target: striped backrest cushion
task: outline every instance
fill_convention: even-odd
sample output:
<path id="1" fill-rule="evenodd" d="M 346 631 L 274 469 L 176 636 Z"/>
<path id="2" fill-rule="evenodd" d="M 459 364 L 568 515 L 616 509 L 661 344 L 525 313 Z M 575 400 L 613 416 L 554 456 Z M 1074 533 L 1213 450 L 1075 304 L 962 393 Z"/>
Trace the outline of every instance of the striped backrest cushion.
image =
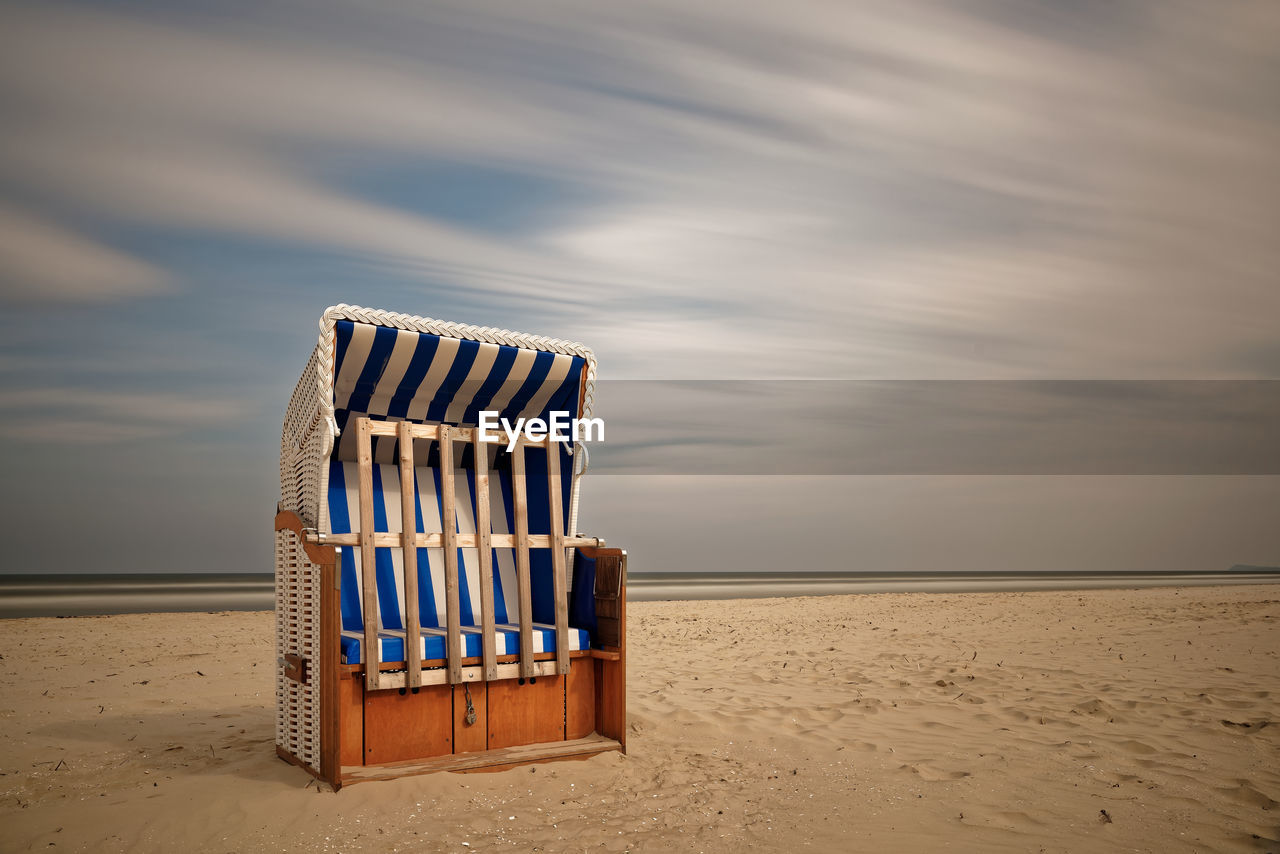
<path id="1" fill-rule="evenodd" d="M 397 548 L 377 548 L 375 556 L 381 628 L 404 629 L 404 572 L 402 551 Z M 329 466 L 329 520 L 332 533 L 359 533 L 358 465 L 334 459 Z M 429 627 L 446 625 L 443 549 L 422 547 L 417 551 L 420 624 Z M 377 463 L 372 468 L 374 531 L 397 533 L 403 531 L 398 466 Z M 340 559 L 341 611 L 343 630 L 363 631 L 363 591 L 360 548 L 342 547 Z M 514 549 L 498 548 L 492 550 L 495 620 L 500 624 L 519 620 Z M 435 469 L 423 466 L 415 470 L 415 514 L 418 533 L 441 532 L 440 477 Z M 547 534 L 550 526 L 544 453 L 527 451 L 528 506 L 530 533 Z M 535 622 L 555 622 L 551 558 L 548 549 L 533 549 L 530 554 L 531 597 Z M 458 548 L 460 618 L 463 625 L 481 624 L 478 549 Z M 493 533 L 512 533 L 515 529 L 512 484 L 509 469 L 495 468 L 491 473 L 490 503 Z M 475 533 L 475 499 L 474 472 L 458 467 L 454 478 L 458 533 Z"/>

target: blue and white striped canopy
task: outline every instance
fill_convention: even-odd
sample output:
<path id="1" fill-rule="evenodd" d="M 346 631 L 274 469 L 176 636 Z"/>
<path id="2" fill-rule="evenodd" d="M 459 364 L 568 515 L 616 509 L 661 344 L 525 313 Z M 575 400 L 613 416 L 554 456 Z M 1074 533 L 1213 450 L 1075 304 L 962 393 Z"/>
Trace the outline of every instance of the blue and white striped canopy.
<path id="1" fill-rule="evenodd" d="M 570 418 L 578 416 L 585 360 L 578 356 L 463 339 L 340 319 L 334 326 L 333 409 L 340 436 L 334 448 L 334 460 L 355 460 L 355 431 L 346 428 L 363 414 L 378 420 L 407 420 L 419 423 L 476 426 L 480 410 L 495 410 L 514 424 L 517 418 L 548 417 L 548 412 L 567 412 Z M 377 462 L 394 461 L 396 440 L 386 437 L 375 440 L 374 457 Z"/>

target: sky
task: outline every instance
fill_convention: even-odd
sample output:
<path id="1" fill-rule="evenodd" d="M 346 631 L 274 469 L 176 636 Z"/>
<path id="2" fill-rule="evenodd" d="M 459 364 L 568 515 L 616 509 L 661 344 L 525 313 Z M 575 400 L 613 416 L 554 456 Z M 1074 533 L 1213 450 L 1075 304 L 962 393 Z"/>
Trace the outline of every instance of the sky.
<path id="1" fill-rule="evenodd" d="M 603 380 L 829 380 L 834 395 L 851 381 L 1194 381 L 1263 399 L 1273 425 L 1280 366 L 1280 8 L 1271 2 L 1076 2 L 602 3 L 6 2 L 0 5 L 0 530 L 7 545 L 0 572 L 271 571 L 280 423 L 326 306 L 343 302 L 580 340 L 596 349 Z M 629 548 L 632 571 L 1219 569 L 1235 563 L 1280 564 L 1280 479 L 1270 457 L 1223 468 L 1000 469 L 681 474 L 677 466 L 595 471 L 584 481 L 582 529 Z M 601 388 L 599 416 L 637 411 L 622 382 Z M 965 432 L 1003 436 L 1010 424 L 989 412 Z M 736 409 L 724 414 L 726 435 L 742 429 Z M 662 424 L 646 439 L 662 453 Z M 1241 420 L 1233 405 L 1213 422 Z"/>

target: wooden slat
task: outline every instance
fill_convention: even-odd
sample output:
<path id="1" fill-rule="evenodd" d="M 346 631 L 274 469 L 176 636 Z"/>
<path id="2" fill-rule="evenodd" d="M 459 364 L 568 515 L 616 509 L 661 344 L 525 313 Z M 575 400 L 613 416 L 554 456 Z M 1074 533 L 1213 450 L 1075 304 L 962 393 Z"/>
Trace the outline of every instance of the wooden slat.
<path id="1" fill-rule="evenodd" d="M 524 450 L 518 447 L 511 456 L 512 480 L 514 497 L 515 551 L 517 578 L 519 622 L 520 675 L 526 677 L 532 676 L 533 653 L 531 591 L 527 491 Z"/>
<path id="2" fill-rule="evenodd" d="M 562 500 L 562 489 L 560 473 L 560 448 L 553 445 L 547 449 L 547 476 L 549 508 L 554 607 L 554 616 L 556 635 L 556 658 L 560 674 L 569 673 L 568 603 Z"/>
<path id="3" fill-rule="evenodd" d="M 307 542 L 332 546 L 358 546 L 361 542 L 359 534 L 309 534 Z M 607 544 L 603 538 L 589 537 L 566 537 L 562 538 L 564 546 L 572 548 L 583 547 L 602 548 Z M 419 548 L 443 548 L 443 533 L 417 533 L 413 544 Z M 399 547 L 403 544 L 402 535 L 380 532 L 373 535 L 374 545 L 382 548 Z M 490 548 L 514 548 L 516 544 L 515 534 L 491 534 Z M 455 545 L 459 548 L 479 548 L 479 534 L 456 533 Z M 530 548 L 550 548 L 551 536 L 542 534 L 528 534 Z"/>
<path id="4" fill-rule="evenodd" d="M 371 436 L 379 436 L 394 437 L 397 433 L 397 426 L 395 422 L 387 421 L 371 422 L 368 429 Z M 370 420 L 361 418 L 360 420 Z"/>
<path id="5" fill-rule="evenodd" d="M 448 663 L 449 682 L 454 683 L 462 681 L 460 672 L 462 654 L 460 620 L 459 585 L 457 551 L 457 520 L 455 502 L 455 482 L 453 460 L 453 437 L 450 425 L 440 425 L 438 429 L 439 441 L 439 462 L 441 478 L 441 500 L 444 558 L 445 562 L 446 624 L 446 655 Z"/>
<path id="6" fill-rule="evenodd" d="M 484 443 L 478 440 L 478 434 L 473 440 L 476 506 L 475 518 L 478 544 L 482 645 L 482 655 L 487 679 L 496 679 L 495 619 L 494 591 L 492 575 L 491 514 L 489 491 L 488 451 Z"/>
<path id="7" fill-rule="evenodd" d="M 339 677 L 341 617 L 336 562 L 321 564 L 321 579 L 320 606 L 321 610 L 319 679 L 321 734 L 320 775 L 336 787 L 341 785 L 340 768 L 345 762 L 341 755 L 341 732 L 348 723 L 349 711 L 341 702 Z M 355 685 L 354 680 L 345 680 Z"/>
<path id="8" fill-rule="evenodd" d="M 364 636 L 363 658 L 366 663 L 366 687 L 375 691 L 378 687 L 378 665 L 380 661 L 380 651 L 377 636 L 379 618 L 376 576 L 375 546 L 373 541 L 374 523 L 372 490 L 371 420 L 361 417 L 357 422 L 357 459 L 359 476 L 358 483 Z"/>
<path id="9" fill-rule="evenodd" d="M 423 761 L 416 761 L 364 767 L 358 766 L 342 768 L 344 782 L 353 783 L 374 780 L 383 780 L 442 771 L 459 771 L 589 755 L 610 750 L 621 750 L 619 741 L 598 735 L 593 735 L 580 739 L 489 750 L 481 752 L 456 754 Z"/>
<path id="10" fill-rule="evenodd" d="M 473 442 L 479 430 L 475 428 L 444 425 L 427 425 L 410 423 L 411 436 L 415 439 L 439 440 L 441 428 L 448 428 L 455 441 Z M 371 421 L 370 434 L 376 437 L 397 437 L 399 428 L 396 421 Z M 519 446 L 546 447 L 553 443 L 549 435 L 538 439 L 530 439 L 521 433 L 516 441 Z M 503 448 L 507 446 L 509 439 L 501 428 L 497 432 L 500 438 L 499 443 Z"/>
<path id="11" fill-rule="evenodd" d="M 571 659 L 586 658 L 598 658 L 611 661 L 619 660 L 619 653 L 615 651 L 590 649 L 570 651 Z M 344 674 L 343 678 L 350 678 L 349 674 L 363 673 L 363 664 L 351 664 L 349 665 L 340 665 L 340 671 Z M 382 661 L 381 666 L 384 673 L 403 670 L 405 666 L 404 662 Z M 448 664 L 444 658 L 437 659 L 425 659 L 422 663 L 424 669 L 443 668 Z M 518 664 L 519 654 L 498 654 L 497 664 Z M 464 668 L 481 666 L 483 662 L 481 656 L 464 656 L 462 663 Z M 555 656 L 554 652 L 535 653 L 535 661 L 554 661 Z"/>
<path id="12" fill-rule="evenodd" d="M 522 662 L 503 663 L 499 662 L 496 666 L 496 680 L 486 680 L 484 667 L 480 664 L 460 667 L 460 682 L 492 682 L 514 679 L 525 675 Z M 394 689 L 407 687 L 405 670 L 380 672 L 379 689 Z M 527 675 L 534 677 L 553 677 L 557 675 L 557 663 L 552 657 L 545 660 L 534 660 Z M 450 683 L 449 672 L 447 667 L 422 670 L 422 686 Z"/>
<path id="13" fill-rule="evenodd" d="M 414 541 L 416 537 L 416 497 L 413 441 L 409 422 L 400 421 L 398 432 L 400 453 L 399 460 L 402 517 L 403 585 L 405 600 L 405 651 L 408 670 L 409 687 L 421 686 L 421 654 L 417 551 Z"/>

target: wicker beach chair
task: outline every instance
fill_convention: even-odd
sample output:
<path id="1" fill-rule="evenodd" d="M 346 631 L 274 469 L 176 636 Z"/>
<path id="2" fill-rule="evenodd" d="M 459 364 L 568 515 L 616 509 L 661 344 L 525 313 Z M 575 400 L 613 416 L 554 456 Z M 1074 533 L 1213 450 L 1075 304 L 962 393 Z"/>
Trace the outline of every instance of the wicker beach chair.
<path id="1" fill-rule="evenodd" d="M 523 434 L 516 445 L 480 441 L 480 412 L 498 413 L 498 418 L 590 417 L 596 366 L 591 351 L 576 343 L 338 304 L 322 314 L 319 341 L 290 400 L 282 437 L 276 530 L 277 754 L 334 785 L 443 770 L 470 770 L 625 750 L 625 552 L 575 534 L 582 447 Z"/>

